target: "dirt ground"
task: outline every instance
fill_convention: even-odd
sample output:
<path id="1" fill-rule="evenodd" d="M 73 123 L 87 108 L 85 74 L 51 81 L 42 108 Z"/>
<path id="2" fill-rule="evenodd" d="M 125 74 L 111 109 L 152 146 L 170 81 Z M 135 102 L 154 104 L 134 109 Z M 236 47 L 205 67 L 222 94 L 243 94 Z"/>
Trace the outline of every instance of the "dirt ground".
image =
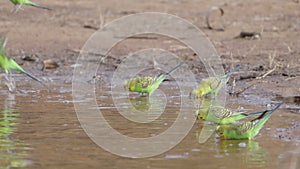
<path id="1" fill-rule="evenodd" d="M 13 58 L 27 70 L 47 83 L 54 92 L 38 91 L 44 87 L 33 82 L 25 76 L 16 73 L 17 89 L 21 90 L 29 86 L 29 96 L 15 97 L 19 99 L 29 99 L 21 101 L 17 100 L 17 107 L 23 107 L 21 124 L 16 134 L 9 138 L 15 138 L 30 144 L 33 150 L 29 158 L 34 164 L 31 168 L 75 168 L 82 168 L 87 166 L 97 168 L 105 166 L 117 168 L 139 168 L 143 166 L 172 166 L 168 168 L 181 168 L 188 166 L 202 168 L 219 162 L 220 166 L 237 166 L 229 160 L 238 158 L 243 164 L 249 160 L 252 152 L 245 148 L 240 154 L 241 147 L 234 147 L 228 146 L 233 153 L 226 151 L 225 158 L 220 158 L 218 143 L 208 144 L 208 152 L 219 151 L 215 154 L 209 154 L 198 144 L 187 142 L 194 139 L 194 135 L 181 145 L 190 145 L 197 148 L 201 148 L 199 152 L 190 152 L 191 159 L 181 159 L 169 161 L 163 157 L 143 161 L 137 165 L 135 160 L 117 157 L 103 151 L 88 138 L 80 125 L 74 109 L 71 92 L 73 71 L 79 52 L 90 37 L 103 25 L 123 16 L 143 12 L 160 12 L 172 14 L 187 20 L 202 30 L 207 37 L 214 45 L 222 60 L 225 72 L 240 64 L 241 68 L 233 76 L 230 81 L 230 92 L 234 95 L 240 92 L 239 97 L 228 97 L 238 106 L 248 105 L 259 108 L 264 107 L 269 104 L 284 102 L 279 113 L 269 120 L 275 125 L 262 131 L 264 136 L 257 139 L 262 148 L 258 150 L 267 149 L 265 158 L 269 159 L 271 166 L 275 165 L 274 160 L 280 162 L 283 146 L 289 145 L 293 151 L 299 142 L 300 116 L 300 0 L 163 0 L 31 0 L 54 10 L 49 11 L 28 6 L 24 6 L 16 14 L 10 13 L 14 5 L 8 0 L 1 0 L 0 5 L 0 35 L 8 38 L 7 48 L 11 57 Z M 180 48 L 180 44 L 164 43 L 170 39 L 161 38 L 135 38 L 129 39 L 116 46 L 110 54 L 109 71 L 113 72 L 122 61 L 125 55 L 145 47 L 160 47 L 169 50 L 183 59 L 199 80 L 207 75 L 204 65 L 192 51 Z M 224 11 L 224 15 L 220 18 L 220 12 L 216 9 L 211 13 L 210 22 L 213 29 L 208 29 L 205 19 L 205 14 L 214 6 L 218 6 Z M 43 61 L 49 59 L 54 61 L 60 66 L 55 69 L 43 70 Z M 251 32 L 258 33 L 256 37 L 239 38 L 240 32 Z M 127 131 L 128 123 L 123 123 L 118 127 Z M 175 150 L 181 153 L 187 150 L 183 147 Z M 1 84 L 1 92 L 6 92 L 5 86 Z M 260 152 L 254 156 L 264 159 Z M 143 127 L 138 130 L 131 131 L 139 131 L 144 134 Z M 34 58 L 33 62 L 23 58 Z M 274 137 L 268 137 L 271 133 L 276 133 Z M 251 85 L 247 91 L 241 91 Z M 201 156 L 204 151 L 205 158 Z M 211 159 L 211 163 L 207 159 Z"/>
<path id="2" fill-rule="evenodd" d="M 296 0 L 267 0 L 263 1 L 257 0 L 226 0 L 222 1 L 178 0 L 153 0 L 149 1 L 143 0 L 111 0 L 107 1 L 101 0 L 58 0 L 44 1 L 36 0 L 35 2 L 53 9 L 49 11 L 26 6 L 15 14 L 9 12 L 13 6 L 9 1 L 0 1 L 0 33 L 9 39 L 7 47 L 11 56 L 26 69 L 49 80 L 53 80 L 57 77 L 70 84 L 72 76 L 73 65 L 76 61 L 79 51 L 88 39 L 102 23 L 107 23 L 125 15 L 143 12 L 161 12 L 173 14 L 188 20 L 202 30 L 215 46 L 222 59 L 226 71 L 240 63 L 242 67 L 235 76 L 236 82 L 236 92 L 250 85 L 255 84 L 251 88 L 241 94 L 246 95 L 254 94 L 263 98 L 268 98 L 275 101 L 285 101 L 299 105 L 300 89 L 300 47 L 300 2 Z M 205 20 L 205 15 L 212 6 L 220 6 L 225 14 L 220 19 L 218 11 L 213 11 L 210 19 L 213 29 L 208 29 Z M 42 61 L 50 58 L 59 64 L 58 69 L 43 71 Z M 259 38 L 235 38 L 243 31 L 260 33 Z M 193 63 L 193 53 L 187 53 L 187 63 L 195 69 L 202 64 Z M 24 56 L 34 56 L 38 59 L 33 62 L 22 60 Z M 252 104 L 266 104 L 263 102 L 252 102 Z M 138 38 L 132 44 L 140 44 Z M 215 30 L 225 26 L 223 31 Z"/>

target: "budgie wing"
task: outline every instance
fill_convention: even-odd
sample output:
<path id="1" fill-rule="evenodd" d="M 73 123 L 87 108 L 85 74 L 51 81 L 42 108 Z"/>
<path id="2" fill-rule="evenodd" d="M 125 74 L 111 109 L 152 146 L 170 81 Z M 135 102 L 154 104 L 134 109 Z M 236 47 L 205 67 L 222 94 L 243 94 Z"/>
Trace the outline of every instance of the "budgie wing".
<path id="1" fill-rule="evenodd" d="M 141 79 L 140 82 L 143 88 L 146 88 L 152 85 L 153 85 L 154 81 L 155 83 L 155 78 L 149 77 L 145 77 Z"/>
<path id="2" fill-rule="evenodd" d="M 235 127 L 234 127 L 236 131 L 237 134 L 242 135 L 247 133 L 252 129 L 253 125 L 253 123 L 249 121 L 250 122 L 246 122 L 235 124 Z"/>
<path id="3" fill-rule="evenodd" d="M 210 112 L 214 114 L 214 116 L 220 119 L 227 118 L 231 116 L 232 116 L 232 111 L 230 111 L 230 110 L 220 106 L 214 106 L 210 108 Z"/>
<path id="4" fill-rule="evenodd" d="M 222 81 L 222 79 L 218 77 L 211 77 L 208 79 L 210 82 L 210 86 L 212 90 L 216 89 L 221 85 Z"/>
<path id="5" fill-rule="evenodd" d="M 8 64 L 9 62 L 8 68 L 11 69 L 12 69 L 25 73 L 24 69 L 12 59 L 10 58 L 8 58 Z"/>

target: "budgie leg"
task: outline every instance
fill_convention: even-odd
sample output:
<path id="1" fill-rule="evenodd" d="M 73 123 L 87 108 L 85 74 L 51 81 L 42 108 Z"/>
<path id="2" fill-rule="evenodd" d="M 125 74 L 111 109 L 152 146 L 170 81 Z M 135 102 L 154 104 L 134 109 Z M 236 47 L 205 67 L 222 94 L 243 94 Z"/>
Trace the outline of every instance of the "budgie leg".
<path id="1" fill-rule="evenodd" d="M 14 92 L 16 89 L 16 87 L 14 79 L 11 75 L 10 71 L 9 73 L 4 75 L 5 81 L 5 83 L 8 88 L 10 92 Z"/>
<path id="2" fill-rule="evenodd" d="M 0 86 L 2 83 L 2 79 L 4 78 L 5 74 L 3 73 L 4 74 L 0 74 Z"/>
<path id="3" fill-rule="evenodd" d="M 12 9 L 9 11 L 12 13 L 16 13 L 17 7 L 17 5 L 14 5 Z"/>
<path id="4" fill-rule="evenodd" d="M 15 13 L 14 14 L 18 12 L 19 9 L 24 10 L 22 7 L 22 3 L 21 5 L 14 5 L 14 6 L 11 11 L 11 13 Z"/>

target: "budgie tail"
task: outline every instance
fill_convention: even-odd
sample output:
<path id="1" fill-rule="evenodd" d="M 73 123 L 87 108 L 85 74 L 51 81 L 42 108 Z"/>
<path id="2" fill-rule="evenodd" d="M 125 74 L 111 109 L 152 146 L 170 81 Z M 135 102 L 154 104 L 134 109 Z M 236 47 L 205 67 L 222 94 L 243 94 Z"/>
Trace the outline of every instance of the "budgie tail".
<path id="1" fill-rule="evenodd" d="M 230 76 L 236 71 L 240 68 L 240 65 L 237 65 L 235 68 L 226 74 L 226 78 L 228 78 Z"/>
<path id="2" fill-rule="evenodd" d="M 32 2 L 27 5 L 30 5 L 34 7 L 41 8 L 41 9 L 52 10 L 50 8 L 39 5 Z"/>

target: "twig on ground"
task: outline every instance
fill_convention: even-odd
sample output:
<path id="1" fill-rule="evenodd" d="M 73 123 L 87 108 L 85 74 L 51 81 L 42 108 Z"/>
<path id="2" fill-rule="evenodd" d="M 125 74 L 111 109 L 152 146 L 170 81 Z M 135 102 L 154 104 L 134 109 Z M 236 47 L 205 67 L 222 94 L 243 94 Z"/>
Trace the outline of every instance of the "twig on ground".
<path id="1" fill-rule="evenodd" d="M 250 85 L 241 90 L 240 90 L 235 93 L 237 97 L 238 97 L 247 90 L 253 86 L 254 86 L 255 83 L 254 83 Z"/>
<path id="2" fill-rule="evenodd" d="M 274 60 L 276 56 L 277 51 L 275 49 L 274 52 L 271 54 L 269 54 L 269 66 L 270 68 L 273 67 Z"/>
<path id="3" fill-rule="evenodd" d="M 209 20 L 212 12 L 216 10 L 219 10 L 220 12 L 220 16 L 221 18 L 224 14 L 224 11 L 221 7 L 215 6 L 211 7 L 206 13 L 205 20 L 206 20 L 206 24 L 208 29 L 213 29 L 217 30 L 224 31 L 225 29 L 224 25 L 221 23 L 222 27 L 220 28 L 213 28 L 211 25 Z"/>
<path id="4" fill-rule="evenodd" d="M 276 70 L 277 66 L 275 65 L 273 69 L 270 70 L 263 75 L 259 77 L 256 77 L 256 79 L 263 79 L 264 78 Z"/>

